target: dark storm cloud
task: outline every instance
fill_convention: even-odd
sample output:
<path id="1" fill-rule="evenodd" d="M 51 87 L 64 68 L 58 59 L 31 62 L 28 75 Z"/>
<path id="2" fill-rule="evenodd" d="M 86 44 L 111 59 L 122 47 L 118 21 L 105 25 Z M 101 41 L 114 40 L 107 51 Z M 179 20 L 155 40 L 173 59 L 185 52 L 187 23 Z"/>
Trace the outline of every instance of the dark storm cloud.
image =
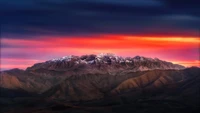
<path id="1" fill-rule="evenodd" d="M 1 16 L 1 30 L 2 36 L 9 37 L 9 36 L 13 38 L 13 36 L 17 37 L 23 36 L 26 38 L 31 38 L 31 36 L 44 35 L 76 35 L 106 33 L 136 34 L 163 34 L 192 35 L 197 36 L 198 34 L 200 23 L 200 17 L 199 13 L 200 9 L 198 6 L 198 1 L 192 0 L 187 2 L 183 1 L 182 2 L 174 0 L 107 0 L 16 0 L 1 0 L 0 10 Z"/>
<path id="2" fill-rule="evenodd" d="M 171 9 L 177 13 L 182 14 L 186 14 L 196 16 L 200 16 L 200 9 L 199 4 L 200 4 L 199 0 L 163 0 L 167 7 L 171 8 Z"/>

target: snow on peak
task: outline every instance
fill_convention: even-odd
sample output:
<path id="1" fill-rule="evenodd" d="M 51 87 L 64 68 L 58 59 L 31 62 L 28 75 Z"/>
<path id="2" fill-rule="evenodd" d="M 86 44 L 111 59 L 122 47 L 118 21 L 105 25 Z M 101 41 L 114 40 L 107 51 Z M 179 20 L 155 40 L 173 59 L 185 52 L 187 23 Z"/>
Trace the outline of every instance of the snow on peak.
<path id="1" fill-rule="evenodd" d="M 107 56 L 112 57 L 116 57 L 116 55 L 112 53 L 101 53 L 96 56 L 98 57 L 102 57 Z"/>
<path id="2" fill-rule="evenodd" d="M 157 58 L 152 59 L 154 58 L 152 58 L 140 56 L 136 56 L 132 58 L 135 60 L 142 61 L 148 61 L 146 60 L 151 61 L 159 61 L 159 59 Z"/>
<path id="3" fill-rule="evenodd" d="M 151 58 L 140 56 L 130 57 L 126 57 L 116 56 L 115 54 L 109 53 L 100 53 L 102 54 L 94 55 L 94 54 L 78 56 L 71 55 L 62 57 L 60 58 L 54 59 L 47 61 L 46 60 L 46 65 L 50 65 L 53 63 L 58 63 L 63 62 L 60 64 L 65 65 L 69 63 L 73 63 L 79 65 L 77 64 L 98 65 L 104 64 L 111 65 L 118 65 L 122 64 L 124 66 L 125 63 L 125 66 L 130 67 L 128 66 L 138 67 L 137 71 L 138 70 L 147 70 L 147 68 L 150 69 L 184 69 L 184 67 L 180 65 L 175 65 L 169 62 L 164 61 L 160 60 L 157 58 Z M 42 63 L 41 65 L 43 66 Z M 140 66 L 142 67 L 139 67 Z"/>
<path id="4" fill-rule="evenodd" d="M 150 58 L 137 55 L 137 56 L 130 58 L 132 57 L 124 57 L 118 56 L 112 53 L 101 53 L 97 55 L 92 54 L 90 55 L 77 56 L 72 55 L 66 56 L 60 58 L 54 59 L 47 61 L 48 62 L 58 62 L 65 61 L 69 62 L 73 60 L 76 64 L 84 63 L 85 64 L 90 64 L 101 63 L 99 62 L 104 63 L 126 63 L 143 62 L 147 62 L 145 61 L 150 62 L 148 61 L 153 62 L 160 62 L 162 61 L 157 58 Z"/>
<path id="5" fill-rule="evenodd" d="M 65 56 L 63 57 L 50 60 L 51 61 L 61 61 L 66 60 L 67 61 L 71 61 L 71 60 L 73 56 L 71 55 L 67 56 Z"/>
<path id="6" fill-rule="evenodd" d="M 130 63 L 133 61 L 131 60 L 136 61 L 159 61 L 159 59 L 157 58 L 149 58 L 141 56 L 138 55 L 132 58 L 130 57 L 126 57 L 124 58 L 120 56 L 118 56 L 112 53 L 101 53 L 95 56 L 95 58 L 93 60 L 93 61 L 91 61 L 87 59 L 87 62 L 86 60 L 85 62 L 86 59 L 81 59 L 81 57 L 79 57 L 80 59 L 75 62 L 79 63 L 77 62 L 82 63 L 90 64 L 94 63 L 94 60 L 95 59 L 99 60 L 97 61 L 102 61 L 106 59 L 110 59 L 113 62 L 121 62 L 119 63 L 125 62 Z M 50 60 L 49 60 L 50 62 L 65 61 L 70 61 L 76 56 L 70 55 L 69 56 L 65 56 L 63 57 Z M 85 55 L 85 57 L 91 56 L 89 55 Z M 82 61 L 79 61 L 80 60 Z"/>

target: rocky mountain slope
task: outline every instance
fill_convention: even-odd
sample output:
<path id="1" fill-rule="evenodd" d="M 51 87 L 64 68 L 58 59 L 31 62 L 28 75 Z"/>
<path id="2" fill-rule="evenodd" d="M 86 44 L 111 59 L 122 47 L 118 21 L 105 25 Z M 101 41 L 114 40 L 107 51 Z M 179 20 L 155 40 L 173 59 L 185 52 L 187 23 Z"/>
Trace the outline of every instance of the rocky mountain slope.
<path id="1" fill-rule="evenodd" d="M 124 72 L 120 74 L 115 75 L 103 74 L 96 74 L 94 75 L 90 74 L 79 76 L 74 76 L 67 79 L 63 81 L 59 84 L 53 87 L 44 93 L 44 95 L 52 98 L 56 98 L 63 99 L 71 101 L 78 101 L 91 100 L 104 98 L 108 96 L 115 95 L 123 94 L 128 92 L 141 91 L 147 91 L 151 92 L 157 91 L 163 88 L 172 87 L 172 89 L 177 89 L 182 86 L 179 84 L 183 84 L 190 80 L 195 78 L 199 78 L 198 74 L 200 73 L 199 69 L 194 68 L 192 71 L 197 71 L 197 73 L 189 74 L 187 73 L 187 69 L 185 70 L 153 70 L 142 72 Z"/>
<path id="2" fill-rule="evenodd" d="M 130 57 L 122 58 L 124 57 L 117 56 L 113 54 L 108 53 L 106 54 L 102 54 L 96 55 L 90 54 L 92 55 L 74 56 L 72 55 L 56 59 L 53 59 L 42 63 L 38 63 L 34 65 L 31 67 L 27 68 L 27 71 L 33 71 L 36 73 L 44 73 L 50 71 L 56 71 L 63 72 L 71 74 L 75 74 L 92 73 L 116 73 L 120 71 L 129 70 L 133 72 L 139 71 L 143 71 L 159 69 L 165 70 L 172 69 L 180 70 L 185 68 L 186 67 L 177 64 L 173 64 L 170 62 L 163 61 L 157 58 L 153 58 L 155 59 L 140 56 L 136 56 L 132 58 Z"/>
<path id="3" fill-rule="evenodd" d="M 98 111 L 101 109 L 104 113 L 104 108 L 117 109 L 115 112 L 119 112 L 125 108 L 130 109 L 131 112 L 138 109 L 126 106 L 141 106 L 145 103 L 148 107 L 154 104 L 157 106 L 161 105 L 161 108 L 167 106 L 163 103 L 167 102 L 170 106 L 174 106 L 176 110 L 178 105 L 183 111 L 189 107 L 196 110 L 199 106 L 199 102 L 200 94 L 199 90 L 200 86 L 200 68 L 195 67 L 187 68 L 183 67 L 183 66 L 160 60 L 156 58 L 155 59 L 138 56 L 131 58 L 124 58 L 111 54 L 101 54 L 99 55 L 70 56 L 51 60 L 41 63 L 36 64 L 31 67 L 29 67 L 25 70 L 15 69 L 1 72 L 0 87 L 0 105 L 4 106 L 4 111 L 9 111 L 10 107 L 17 106 L 23 106 L 28 103 L 35 106 L 45 106 L 44 110 L 50 113 L 49 109 L 55 109 L 51 106 L 58 106 L 68 111 L 68 108 L 76 110 L 77 108 L 92 112 L 94 109 Z M 157 105 L 154 101 L 162 102 Z M 96 106 L 94 107 L 86 107 L 84 106 Z"/>
<path id="4" fill-rule="evenodd" d="M 19 89 L 19 88 L 29 92 L 40 93 L 42 93 L 50 88 L 55 85 L 59 83 L 67 78 L 72 78 L 80 76 L 81 78 L 87 75 L 95 76 L 95 75 L 99 76 L 100 75 L 105 76 L 114 75 L 112 76 L 124 75 L 124 76 L 128 73 L 132 73 L 132 72 L 152 70 L 158 69 L 165 70 L 173 69 L 176 70 L 180 70 L 185 68 L 183 66 L 160 60 L 156 58 L 155 59 L 138 56 L 132 58 L 128 57 L 125 58 L 108 53 L 107 54 L 91 55 L 76 56 L 70 55 L 72 56 L 63 57 L 58 59 L 54 59 L 41 63 L 34 64 L 32 67 L 28 67 L 26 70 L 14 69 L 7 71 L 5 71 L 1 72 L 1 80 L 0 85 L 2 88 L 15 89 Z"/>

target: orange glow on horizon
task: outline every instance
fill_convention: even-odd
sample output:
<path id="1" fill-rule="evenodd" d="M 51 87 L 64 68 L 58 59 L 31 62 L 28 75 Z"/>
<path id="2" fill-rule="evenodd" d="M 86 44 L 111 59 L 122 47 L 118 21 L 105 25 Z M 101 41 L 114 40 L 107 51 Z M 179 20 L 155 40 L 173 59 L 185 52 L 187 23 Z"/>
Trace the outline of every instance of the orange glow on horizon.
<path id="1" fill-rule="evenodd" d="M 41 37 L 37 39 L 14 39 L 2 38 L 1 43 L 11 47 L 6 47 L 2 48 L 2 55 L 9 55 L 10 59 L 6 57 L 0 60 L 4 63 L 2 63 L 0 68 L 5 68 L 7 69 L 21 67 L 30 66 L 37 62 L 48 60 L 53 57 L 60 57 L 65 56 L 70 54 L 75 55 L 91 54 L 106 53 L 114 53 L 120 56 L 124 56 L 124 57 L 128 56 L 132 57 L 136 55 L 139 55 L 147 57 L 157 57 L 162 60 L 172 61 L 174 63 L 180 64 L 186 66 L 199 66 L 199 51 L 196 50 L 200 48 L 200 39 L 197 37 L 190 37 L 160 36 L 148 36 L 150 37 L 144 36 L 137 36 L 115 35 L 96 35 L 98 36 L 84 37 L 65 37 L 67 36 L 59 37 Z M 15 58 L 14 54 L 19 54 L 22 56 L 19 58 Z M 26 56 L 23 54 L 28 54 L 27 57 L 32 56 L 34 58 L 23 58 Z M 27 64 L 23 65 L 23 63 L 24 62 Z M 17 64 L 12 64 L 12 62 L 15 63 Z"/>
<path id="2" fill-rule="evenodd" d="M 177 64 L 184 65 L 182 66 L 188 67 L 197 66 L 195 67 L 200 67 L 200 60 L 196 60 L 194 61 L 171 61 L 172 63 Z"/>

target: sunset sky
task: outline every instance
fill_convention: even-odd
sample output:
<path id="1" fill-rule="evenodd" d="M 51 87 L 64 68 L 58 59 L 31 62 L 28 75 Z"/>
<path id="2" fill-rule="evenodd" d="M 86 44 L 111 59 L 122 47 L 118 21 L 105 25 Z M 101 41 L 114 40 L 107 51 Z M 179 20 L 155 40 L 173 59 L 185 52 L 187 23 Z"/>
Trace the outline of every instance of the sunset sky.
<path id="1" fill-rule="evenodd" d="M 133 57 L 137 55 L 148 57 L 157 58 L 186 66 L 186 67 L 195 66 L 200 66 L 199 54 L 200 50 L 200 41 L 199 37 L 200 33 L 200 12 L 200 8 L 196 0 L 182 1 L 180 4 L 178 0 L 0 0 L 1 24 L 1 70 L 6 70 L 14 68 L 27 69 L 25 68 L 36 63 L 69 55 L 97 54 L 102 53 L 113 53 L 120 56 L 126 57 L 128 56 Z"/>

